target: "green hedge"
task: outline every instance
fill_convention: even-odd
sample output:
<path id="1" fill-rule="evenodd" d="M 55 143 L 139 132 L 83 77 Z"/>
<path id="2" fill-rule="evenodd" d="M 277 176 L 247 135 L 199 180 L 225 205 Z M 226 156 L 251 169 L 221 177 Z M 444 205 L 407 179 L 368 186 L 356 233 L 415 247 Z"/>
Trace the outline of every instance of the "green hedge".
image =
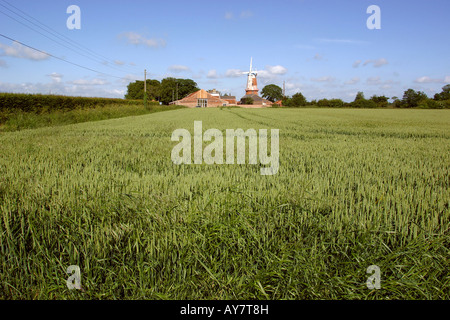
<path id="1" fill-rule="evenodd" d="M 59 110 L 69 111 L 69 110 L 93 108 L 116 104 L 129 105 L 143 104 L 143 101 L 139 100 L 131 100 L 108 98 L 75 97 L 68 96 L 54 95 L 31 94 L 0 93 L 0 113 L 13 113 L 17 111 L 39 113 L 49 112 Z M 153 102 L 150 104 L 160 104 L 157 102 Z"/>

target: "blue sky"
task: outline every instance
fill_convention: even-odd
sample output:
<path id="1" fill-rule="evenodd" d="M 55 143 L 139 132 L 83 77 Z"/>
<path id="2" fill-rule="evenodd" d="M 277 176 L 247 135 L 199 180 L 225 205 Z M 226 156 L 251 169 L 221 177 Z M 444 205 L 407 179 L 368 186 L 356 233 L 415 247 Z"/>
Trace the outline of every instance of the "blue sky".
<path id="1" fill-rule="evenodd" d="M 260 90 L 268 84 L 286 85 L 287 95 L 302 92 L 307 99 L 336 98 L 351 102 L 358 91 L 363 91 L 367 98 L 374 94 L 401 97 L 407 88 L 423 91 L 431 97 L 450 81 L 450 41 L 448 41 L 450 0 L 411 1 L 359 0 L 235 0 L 147 1 L 61 0 L 55 1 L 0 0 L 0 33 L 45 52 L 92 70 L 88 70 L 32 50 L 10 40 L 0 37 L 0 92 L 20 92 L 112 97 L 123 97 L 128 83 L 137 80 L 143 80 L 145 68 L 149 78 L 160 80 L 169 76 L 194 79 L 201 88 L 208 90 L 215 88 L 224 93 L 230 93 L 240 99 L 245 93 L 246 78 L 241 72 L 248 71 L 251 56 L 258 73 L 258 86 Z M 66 22 L 71 15 L 65 12 L 70 5 L 78 5 L 81 11 L 81 30 L 68 30 Z M 371 15 L 366 12 L 369 5 L 378 5 L 381 11 L 381 29 L 369 30 L 365 22 Z M 36 26 L 40 25 L 35 19 L 82 46 L 74 49 L 70 44 L 52 36 Z"/>

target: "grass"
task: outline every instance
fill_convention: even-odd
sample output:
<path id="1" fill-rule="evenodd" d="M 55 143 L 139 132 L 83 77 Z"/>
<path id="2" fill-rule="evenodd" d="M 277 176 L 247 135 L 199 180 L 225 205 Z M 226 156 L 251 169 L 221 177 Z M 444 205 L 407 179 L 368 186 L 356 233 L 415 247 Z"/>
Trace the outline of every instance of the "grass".
<path id="1" fill-rule="evenodd" d="M 185 109 L 119 119 L 1 133 L 0 141 L 0 297 L 4 299 L 439 299 L 448 300 L 450 296 L 449 253 L 450 242 L 449 181 L 449 112 L 445 110 L 392 110 L 270 109 Z M 194 120 L 203 120 L 203 129 L 270 128 L 280 129 L 280 170 L 276 176 L 261 176 L 257 165 L 174 165 L 169 155 L 175 143 L 170 140 L 172 130 L 186 128 L 192 133 Z M 68 265 L 78 265 L 81 270 L 81 284 L 84 290 L 69 290 L 66 285 Z M 366 268 L 377 264 L 381 271 L 381 290 L 368 290 Z"/>
<path id="2" fill-rule="evenodd" d="M 133 116 L 143 115 L 163 111 L 174 110 L 180 108 L 179 106 L 161 106 L 158 104 L 150 103 L 146 109 L 141 103 L 122 105 L 116 103 L 108 105 L 94 108 L 83 108 L 72 110 L 57 110 L 44 112 L 40 113 L 15 111 L 14 113 L 3 114 L 0 118 L 0 132 L 15 131 L 26 129 L 32 129 L 51 126 L 58 126 L 85 122 L 102 120 Z"/>

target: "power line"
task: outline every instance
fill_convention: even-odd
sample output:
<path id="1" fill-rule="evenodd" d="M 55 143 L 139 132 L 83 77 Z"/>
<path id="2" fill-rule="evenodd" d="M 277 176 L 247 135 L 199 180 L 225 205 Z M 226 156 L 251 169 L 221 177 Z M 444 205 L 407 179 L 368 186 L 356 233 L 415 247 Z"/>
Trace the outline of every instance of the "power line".
<path id="1" fill-rule="evenodd" d="M 106 66 L 112 69 L 120 71 L 125 73 L 130 72 L 135 72 L 130 70 L 126 71 L 125 70 L 116 68 L 108 64 L 113 61 L 104 56 L 97 53 L 86 47 L 67 37 L 41 22 L 15 6 L 4 0 L 0 0 L 2 1 L 18 11 L 22 13 L 35 21 L 41 25 L 39 25 L 27 18 L 2 4 L 0 5 L 9 11 L 44 31 L 45 32 L 50 34 L 54 37 L 74 47 L 74 48 L 71 48 L 56 40 L 49 37 L 41 32 L 18 20 L 2 11 L 0 12 L 19 23 L 53 41 L 62 46 L 100 64 L 105 65 L 105 61 L 107 63 Z M 83 51 L 85 54 L 82 53 L 77 50 Z M 99 61 L 99 56 L 103 61 Z M 42 25 L 43 27 L 39 26 Z M 45 27 L 46 29 L 42 28 Z"/>
<path id="2" fill-rule="evenodd" d="M 63 44 L 58 42 L 44 34 L 39 31 L 34 29 L 11 16 L 0 10 L 0 14 L 1 13 L 12 19 L 30 29 L 53 41 L 64 47 L 77 53 L 83 56 L 96 62 L 100 62 L 96 60 L 95 60 L 88 56 L 76 51 L 69 47 Z M 2 6 L 1 3 L 0 6 Z"/>
<path id="3" fill-rule="evenodd" d="M 90 71 L 98 73 L 104 75 L 120 79 L 123 79 L 123 77 L 120 77 L 109 74 L 95 70 L 67 60 L 56 56 L 44 51 L 40 50 L 16 40 L 2 34 L 0 34 L 0 36 L 7 39 L 20 44 L 31 49 L 36 51 L 54 58 L 65 62 L 79 67 Z"/>

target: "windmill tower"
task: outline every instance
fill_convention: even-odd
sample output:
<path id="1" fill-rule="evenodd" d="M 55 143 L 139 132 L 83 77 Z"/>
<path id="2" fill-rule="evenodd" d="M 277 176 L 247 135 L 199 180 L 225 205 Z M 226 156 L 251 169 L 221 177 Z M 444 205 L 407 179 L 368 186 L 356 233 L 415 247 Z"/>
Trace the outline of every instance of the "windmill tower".
<path id="1" fill-rule="evenodd" d="M 251 59 L 249 72 L 243 72 L 243 74 L 247 74 L 247 80 L 246 95 L 253 94 L 258 94 L 257 82 L 256 75 L 257 77 L 257 72 L 256 70 L 252 70 L 252 57 Z"/>

